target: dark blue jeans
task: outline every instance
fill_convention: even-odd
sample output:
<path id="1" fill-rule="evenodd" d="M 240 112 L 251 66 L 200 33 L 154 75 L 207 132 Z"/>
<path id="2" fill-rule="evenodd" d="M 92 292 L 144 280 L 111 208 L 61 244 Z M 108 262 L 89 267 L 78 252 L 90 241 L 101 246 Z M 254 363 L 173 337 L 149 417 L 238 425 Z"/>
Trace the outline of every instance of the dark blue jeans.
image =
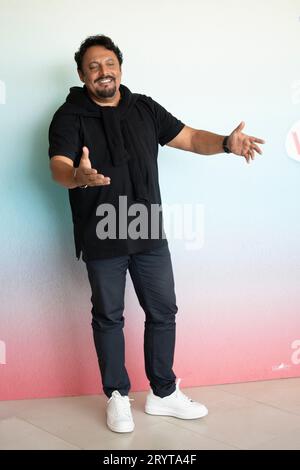
<path id="1" fill-rule="evenodd" d="M 92 293 L 92 322 L 93 334 L 101 375 L 104 393 L 109 397 L 114 390 L 118 390 L 121 395 L 127 395 L 131 385 L 125 365 L 125 347 L 123 330 L 124 324 L 124 299 L 126 275 L 128 269 L 140 304 L 145 313 L 144 346 L 145 371 L 154 393 L 160 397 L 164 397 L 172 393 L 176 387 L 175 383 L 176 377 L 172 369 L 174 356 L 175 342 L 175 316 L 177 312 L 173 273 L 169 249 L 167 244 L 161 247 L 146 252 L 125 256 L 94 260 L 86 262 Z"/>

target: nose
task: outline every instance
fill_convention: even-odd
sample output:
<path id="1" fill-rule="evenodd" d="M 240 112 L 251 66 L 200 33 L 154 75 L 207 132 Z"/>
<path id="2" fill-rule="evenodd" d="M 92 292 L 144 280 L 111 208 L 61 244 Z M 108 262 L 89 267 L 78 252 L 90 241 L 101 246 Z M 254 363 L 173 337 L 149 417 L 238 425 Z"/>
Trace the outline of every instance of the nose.
<path id="1" fill-rule="evenodd" d="M 108 75 L 112 75 L 109 73 L 109 69 L 105 66 L 101 65 L 99 71 L 99 77 L 106 77 Z"/>

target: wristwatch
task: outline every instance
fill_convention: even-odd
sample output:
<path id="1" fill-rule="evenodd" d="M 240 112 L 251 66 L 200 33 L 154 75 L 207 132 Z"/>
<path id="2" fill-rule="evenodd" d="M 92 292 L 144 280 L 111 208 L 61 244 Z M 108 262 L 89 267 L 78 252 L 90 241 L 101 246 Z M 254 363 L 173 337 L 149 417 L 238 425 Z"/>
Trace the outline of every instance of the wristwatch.
<path id="1" fill-rule="evenodd" d="M 222 146 L 225 153 L 231 153 L 231 151 L 228 146 L 227 143 L 229 136 L 226 136 L 223 141 Z"/>

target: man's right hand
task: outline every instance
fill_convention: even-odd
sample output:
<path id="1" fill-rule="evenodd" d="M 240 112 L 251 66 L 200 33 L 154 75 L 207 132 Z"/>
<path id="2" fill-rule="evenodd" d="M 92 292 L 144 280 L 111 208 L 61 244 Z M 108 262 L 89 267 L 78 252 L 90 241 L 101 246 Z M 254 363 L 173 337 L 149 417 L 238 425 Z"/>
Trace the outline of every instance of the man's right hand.
<path id="1" fill-rule="evenodd" d="M 95 186 L 108 185 L 110 184 L 110 178 L 106 177 L 102 174 L 98 174 L 97 170 L 92 168 L 91 162 L 89 158 L 89 150 L 85 145 L 82 150 L 83 150 L 79 166 L 75 170 L 75 174 L 74 179 L 78 187 L 79 186 L 87 186 L 91 187 Z"/>

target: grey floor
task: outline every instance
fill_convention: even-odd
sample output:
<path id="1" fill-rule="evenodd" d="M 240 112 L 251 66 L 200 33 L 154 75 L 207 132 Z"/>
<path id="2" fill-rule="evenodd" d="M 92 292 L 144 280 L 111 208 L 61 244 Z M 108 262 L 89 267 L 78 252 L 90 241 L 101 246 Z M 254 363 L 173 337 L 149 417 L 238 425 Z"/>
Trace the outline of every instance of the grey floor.
<path id="1" fill-rule="evenodd" d="M 0 401 L 0 449 L 103 449 L 107 450 L 166 449 L 178 450 L 187 449 L 300 449 L 300 378 L 278 380 L 182 389 L 190 398 L 205 403 L 209 409 L 209 415 L 203 419 L 191 420 L 183 420 L 167 417 L 158 417 L 145 414 L 143 410 L 146 392 L 131 393 L 133 414 L 136 426 L 135 431 L 129 434 L 113 433 L 107 429 L 105 421 L 105 410 L 107 398 L 103 395 L 78 397 L 9 401 Z"/>

